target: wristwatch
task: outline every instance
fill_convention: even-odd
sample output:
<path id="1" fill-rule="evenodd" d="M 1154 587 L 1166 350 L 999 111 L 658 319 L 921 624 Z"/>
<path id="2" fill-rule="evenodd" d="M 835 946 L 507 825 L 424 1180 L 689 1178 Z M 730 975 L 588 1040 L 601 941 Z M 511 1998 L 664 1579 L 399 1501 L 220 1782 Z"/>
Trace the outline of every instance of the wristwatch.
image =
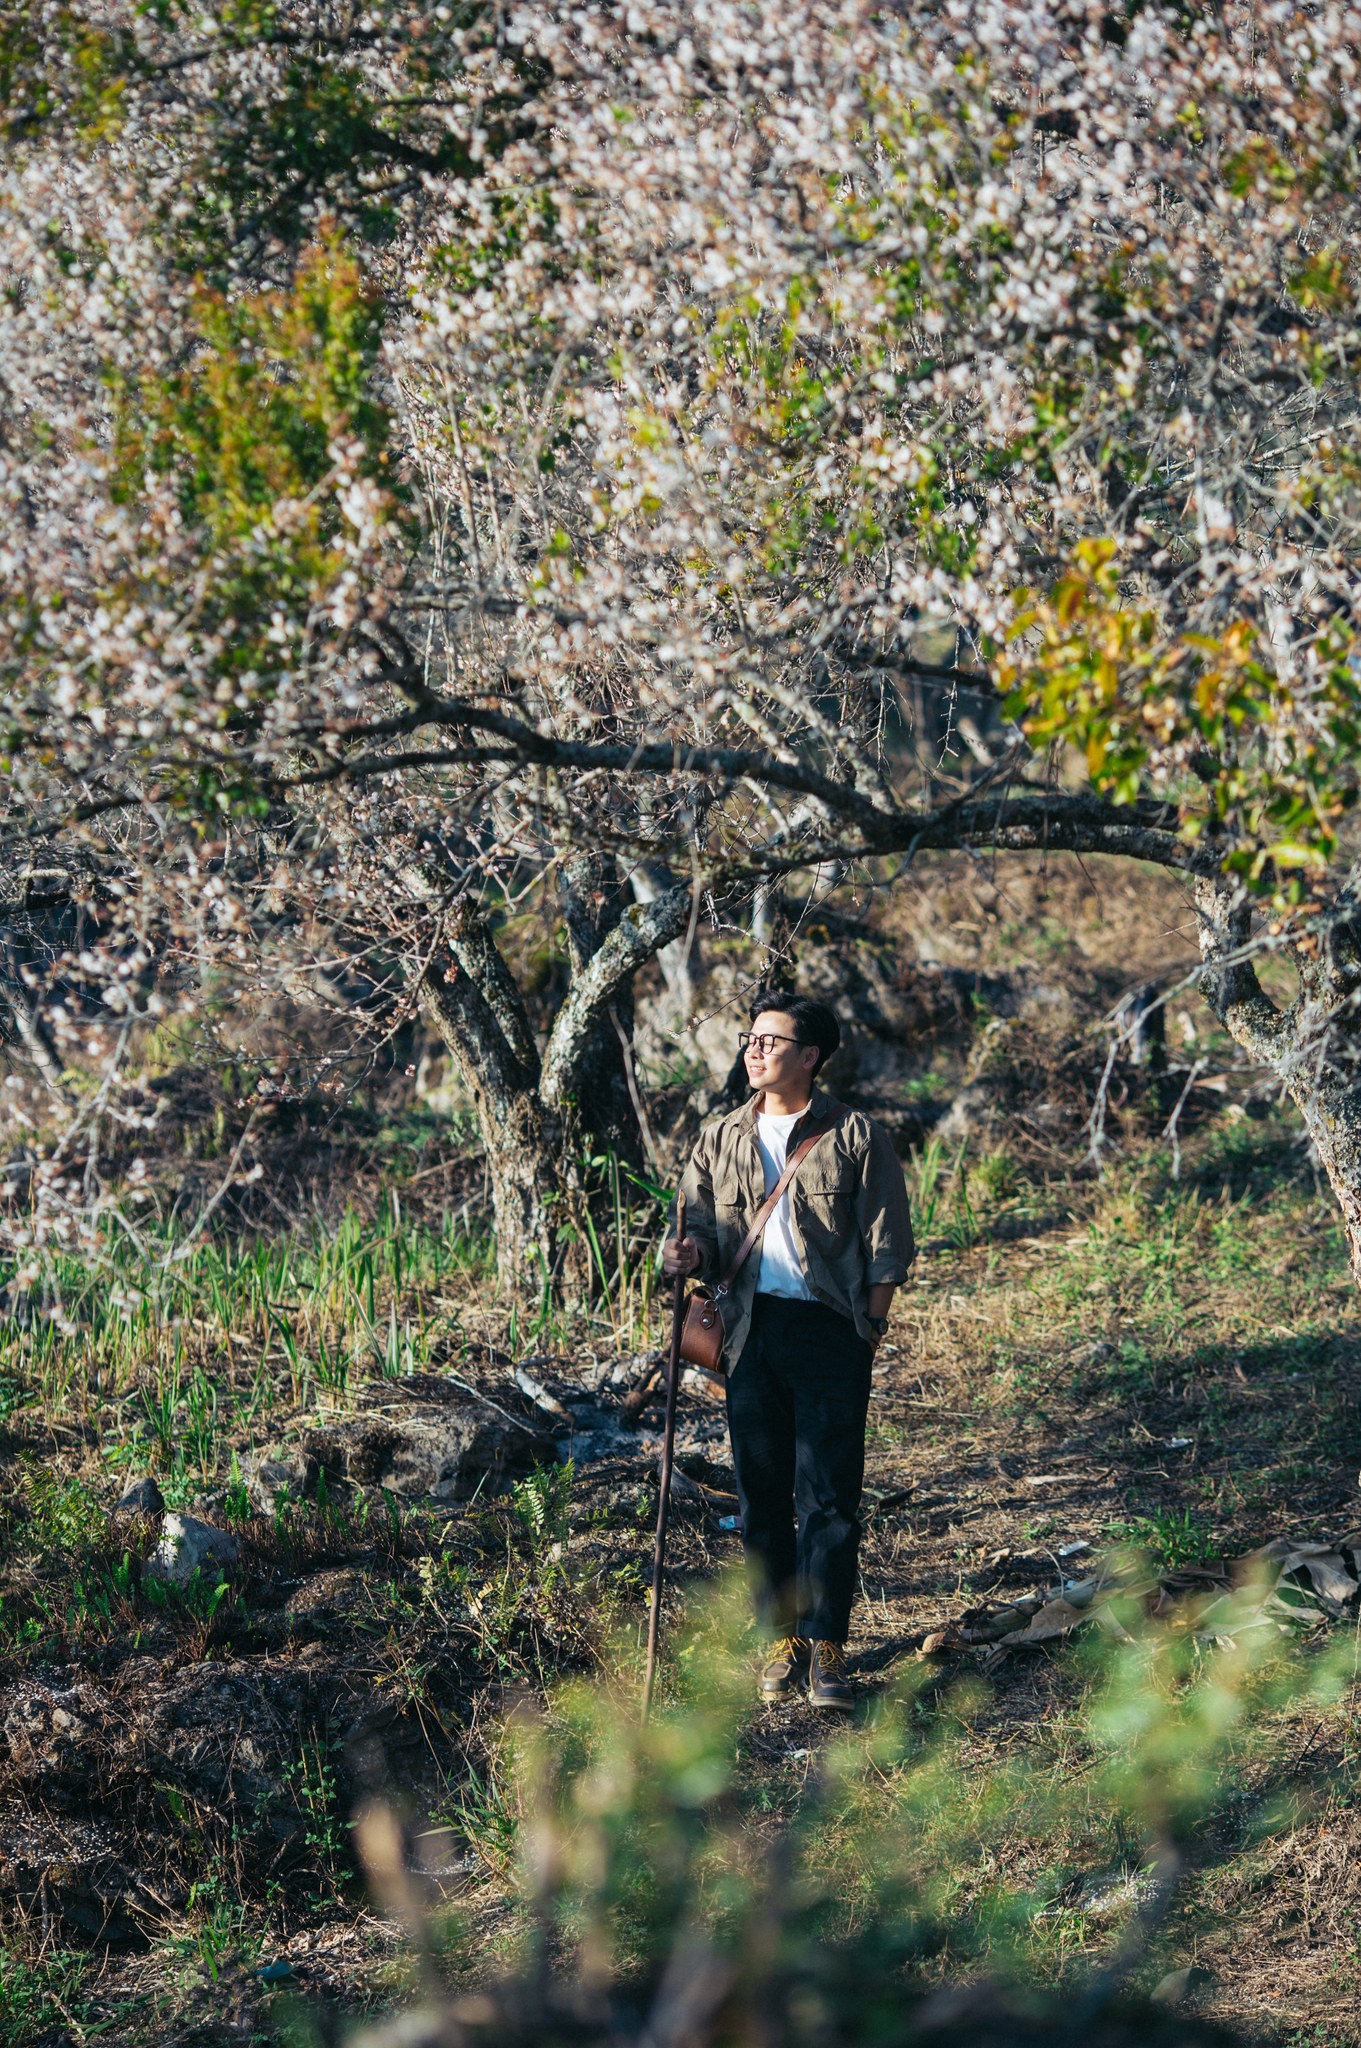
<path id="1" fill-rule="evenodd" d="M 869 1328 L 881 1338 L 887 1334 L 889 1327 L 889 1319 L 885 1317 L 866 1316 L 866 1321 Z"/>

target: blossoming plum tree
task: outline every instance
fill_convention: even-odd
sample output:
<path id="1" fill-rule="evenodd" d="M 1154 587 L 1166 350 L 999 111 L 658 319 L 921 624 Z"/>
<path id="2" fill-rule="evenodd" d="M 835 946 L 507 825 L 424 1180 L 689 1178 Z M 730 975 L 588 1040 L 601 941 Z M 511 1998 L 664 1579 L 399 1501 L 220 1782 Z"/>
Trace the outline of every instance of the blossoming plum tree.
<path id="1" fill-rule="evenodd" d="M 1263 1 L 963 0 L 880 9 L 857 0 L 412 9 L 184 12 L 170 1 L 151 13 L 63 9 L 3 60 L 10 279 L 4 362 L 6 837 L 12 899 L 67 890 L 97 906 L 99 939 L 62 970 L 170 1001 L 191 956 L 230 956 L 264 974 L 335 947 L 384 947 L 462 1065 L 490 1142 L 504 1271 L 555 1259 L 565 1131 L 619 1143 L 632 1129 L 627 995 L 637 968 L 690 925 L 709 892 L 738 892 L 823 861 L 864 862 L 882 881 L 934 848 L 1047 848 L 1152 861 L 1185 877 L 1201 925 L 1204 993 L 1236 1040 L 1292 1094 L 1333 1182 L 1361 1277 L 1361 1107 L 1355 1060 L 1361 957 L 1352 826 L 1358 758 L 1357 27 L 1354 11 Z M 545 1047 L 536 1043 L 503 937 L 506 901 L 537 889 L 561 925 L 573 981 Z M 892 735 L 903 679 L 990 712 L 964 770 Z M 1253 965 L 1265 946 L 1294 968 L 1297 1000 L 1274 1004 Z"/>

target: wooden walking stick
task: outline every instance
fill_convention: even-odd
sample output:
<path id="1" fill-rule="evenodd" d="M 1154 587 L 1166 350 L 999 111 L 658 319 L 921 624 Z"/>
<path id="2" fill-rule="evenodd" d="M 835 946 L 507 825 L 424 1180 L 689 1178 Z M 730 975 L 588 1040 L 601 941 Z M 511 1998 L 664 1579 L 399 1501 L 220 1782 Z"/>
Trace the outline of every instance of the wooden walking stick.
<path id="1" fill-rule="evenodd" d="M 666 1537 L 673 1466 L 677 1398 L 681 1368 L 680 1345 L 685 1309 L 685 1274 L 679 1271 L 675 1277 L 657 1524 L 655 1534 L 653 1568 L 642 1712 L 643 1721 L 649 1716 L 654 1691 L 660 1623 Z M 678 1194 L 676 1216 L 676 1240 L 680 1244 L 685 1238 L 685 1198 Z"/>

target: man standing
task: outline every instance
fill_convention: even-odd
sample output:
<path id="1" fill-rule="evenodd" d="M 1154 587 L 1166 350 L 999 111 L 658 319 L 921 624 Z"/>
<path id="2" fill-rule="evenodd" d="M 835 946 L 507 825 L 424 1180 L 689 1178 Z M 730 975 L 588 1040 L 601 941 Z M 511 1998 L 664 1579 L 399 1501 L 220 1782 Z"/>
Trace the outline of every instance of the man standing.
<path id="1" fill-rule="evenodd" d="M 907 1277 L 915 1252 L 903 1171 L 886 1132 L 863 1113 L 845 1108 L 815 1086 L 815 1076 L 841 1041 L 836 1015 L 821 1002 L 781 992 L 762 995 L 741 1044 L 754 1099 L 704 1129 L 683 1180 L 688 1236 L 664 1246 L 664 1270 L 716 1280 L 726 1273 L 751 1221 L 809 1129 L 827 1121 L 720 1306 L 724 1325 L 727 1413 L 747 1561 L 754 1581 L 758 1615 L 772 1642 L 761 1680 L 762 1696 L 773 1701 L 804 1685 L 814 1706 L 845 1709 L 855 1704 L 843 1657 L 856 1578 L 867 1413 L 873 1356 L 886 1331 L 894 1289 Z"/>

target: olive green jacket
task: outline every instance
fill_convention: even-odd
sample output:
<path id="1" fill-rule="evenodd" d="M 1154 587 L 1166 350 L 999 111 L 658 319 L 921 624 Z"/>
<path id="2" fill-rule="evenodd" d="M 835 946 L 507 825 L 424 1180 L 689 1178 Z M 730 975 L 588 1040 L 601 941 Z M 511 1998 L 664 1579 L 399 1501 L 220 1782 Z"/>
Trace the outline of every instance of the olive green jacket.
<path id="1" fill-rule="evenodd" d="M 814 1298 L 851 1320 L 862 1339 L 872 1336 L 865 1318 L 870 1287 L 906 1280 L 916 1251 L 902 1166 L 884 1129 L 861 1111 L 847 1109 L 815 1086 L 808 1111 L 789 1135 L 788 1150 L 792 1154 L 808 1124 L 840 1110 L 840 1122 L 819 1138 L 799 1168 L 789 1191 L 791 1233 Z M 703 1130 L 681 1185 L 686 1204 L 686 1232 L 701 1250 L 698 1277 L 714 1285 L 726 1271 L 766 1193 L 755 1120 L 763 1098 L 758 1095 Z M 730 1371 L 740 1356 L 748 1332 L 760 1265 L 758 1242 L 720 1305 L 725 1332 L 724 1362 Z"/>

